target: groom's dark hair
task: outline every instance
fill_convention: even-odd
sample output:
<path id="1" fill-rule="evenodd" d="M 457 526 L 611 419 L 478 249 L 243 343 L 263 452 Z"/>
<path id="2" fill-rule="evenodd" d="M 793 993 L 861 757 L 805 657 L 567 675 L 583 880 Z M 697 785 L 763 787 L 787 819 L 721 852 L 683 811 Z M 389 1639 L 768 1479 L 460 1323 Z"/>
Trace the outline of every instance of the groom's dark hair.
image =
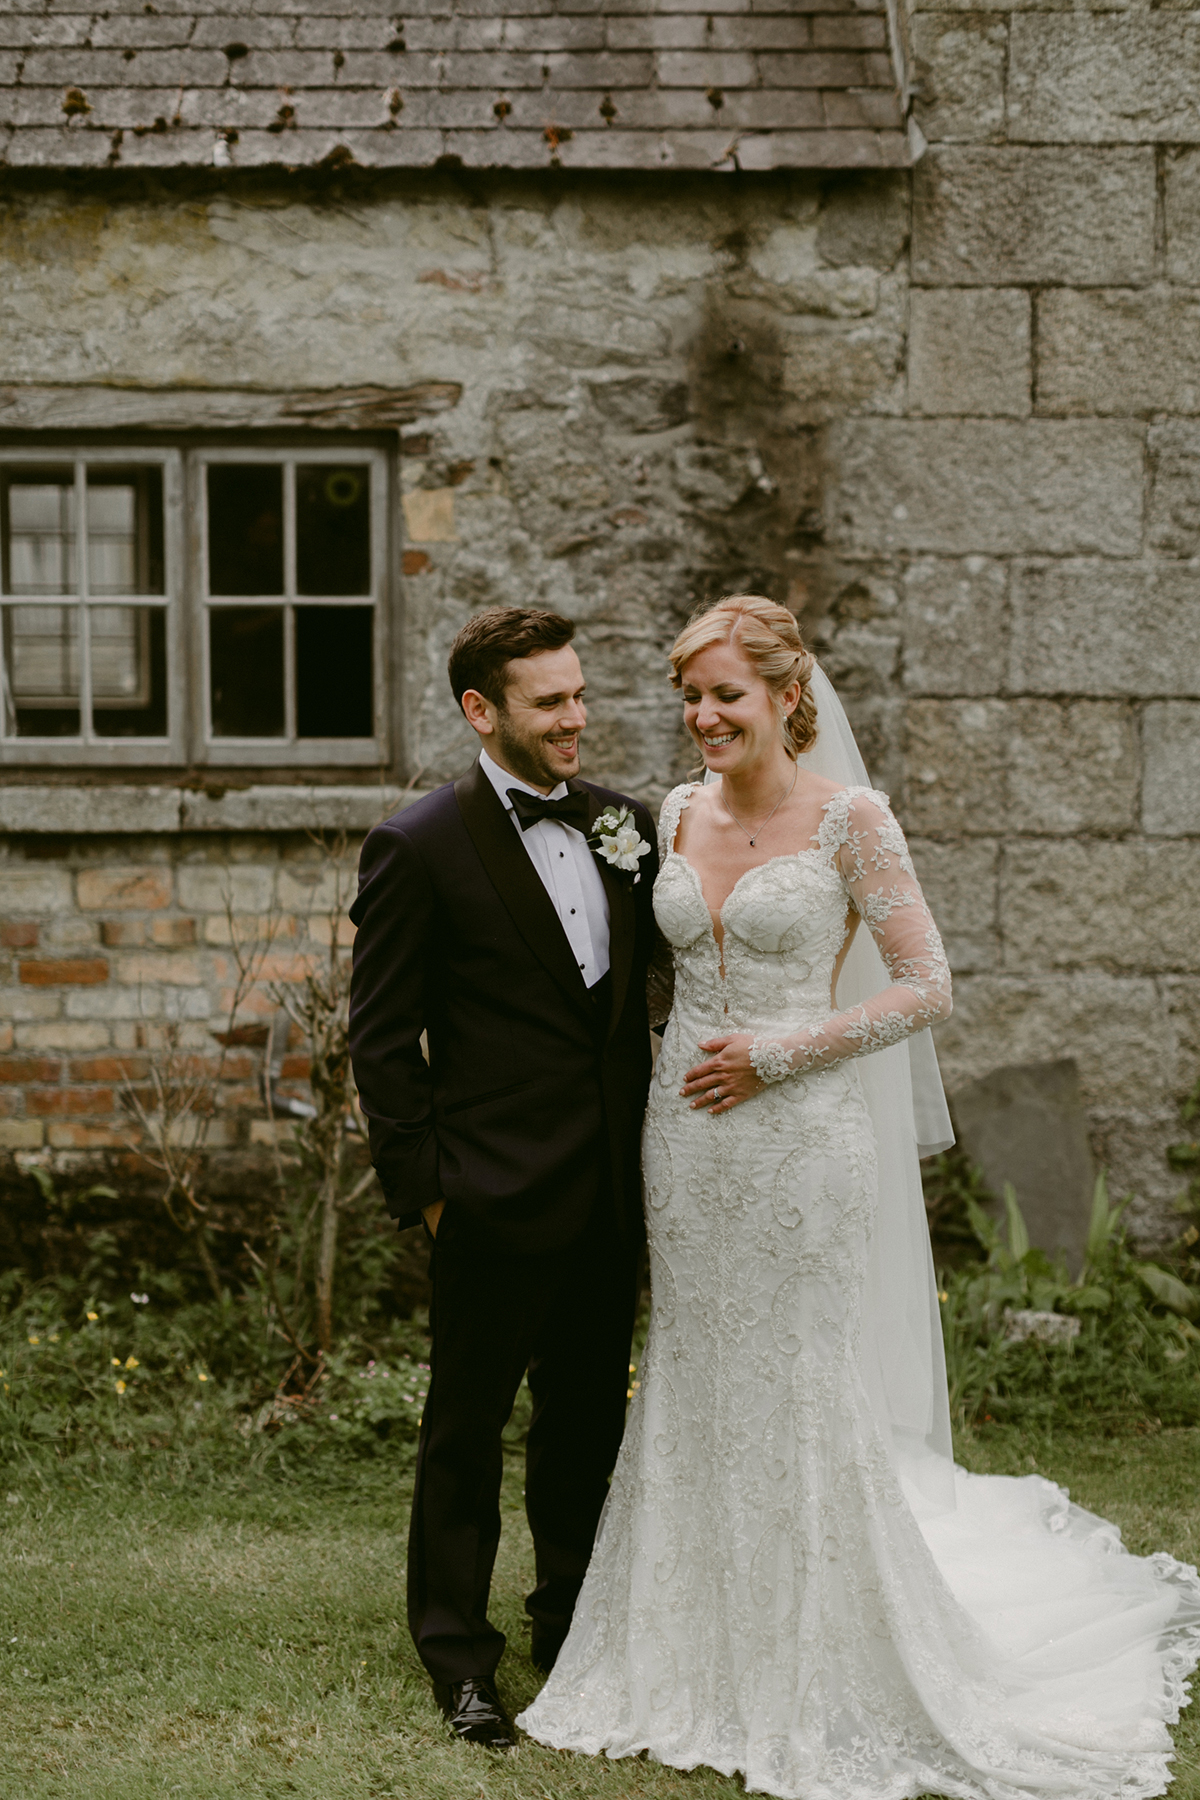
<path id="1" fill-rule="evenodd" d="M 448 659 L 448 676 L 456 701 L 460 706 L 466 690 L 476 690 L 500 709 L 504 709 L 506 685 L 505 674 L 507 664 L 541 652 L 561 649 L 575 636 L 575 623 L 560 614 L 539 608 L 497 606 L 484 609 L 472 617 L 461 629 L 452 643 Z"/>

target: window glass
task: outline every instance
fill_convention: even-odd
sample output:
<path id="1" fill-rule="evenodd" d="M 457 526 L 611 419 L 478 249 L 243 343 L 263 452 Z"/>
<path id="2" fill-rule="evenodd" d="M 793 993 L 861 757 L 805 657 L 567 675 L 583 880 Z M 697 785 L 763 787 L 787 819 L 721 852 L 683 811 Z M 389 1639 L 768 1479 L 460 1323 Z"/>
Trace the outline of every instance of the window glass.
<path id="1" fill-rule="evenodd" d="M 369 738 L 374 734 L 373 671 L 373 611 L 372 607 L 306 606 L 295 609 L 297 737 L 304 738 Z"/>
<path id="2" fill-rule="evenodd" d="M 76 736 L 81 731 L 79 606 L 11 605 L 0 608 L 0 638 L 2 642 L 4 731 L 7 736 Z"/>
<path id="3" fill-rule="evenodd" d="M 166 614 L 162 607 L 96 606 L 89 607 L 93 724 L 96 735 L 106 737 L 162 737 L 167 735 L 166 654 Z"/>
<path id="4" fill-rule="evenodd" d="M 283 607 L 212 607 L 209 614 L 210 682 L 212 730 L 214 737 L 281 737 L 285 735 L 284 614 Z"/>
<path id="5" fill-rule="evenodd" d="M 90 463 L 78 460 L 66 465 L 0 467 L 0 556 L 4 589 L 15 601 L 3 609 L 0 650 L 3 678 L 3 734 L 11 737 L 56 738 L 80 737 L 90 713 L 94 738 L 168 736 L 166 607 L 103 604 L 106 597 L 165 594 L 163 465 Z M 29 604 L 36 598 L 58 594 L 78 596 L 78 605 Z M 83 520 L 77 516 L 81 477 L 86 498 Z"/>
<path id="6" fill-rule="evenodd" d="M 283 595 L 284 589 L 283 506 L 283 465 L 262 463 L 215 463 L 207 465 L 209 592 L 225 596 Z"/>
<path id="7" fill-rule="evenodd" d="M 371 589 L 370 520 L 370 466 L 302 464 L 296 466 L 296 548 L 297 592 L 307 595 L 367 595 Z"/>
<path id="8" fill-rule="evenodd" d="M 162 474 L 159 466 L 123 469 L 92 465 L 87 472 L 88 587 L 92 596 L 127 596 L 164 593 Z"/>
<path id="9" fill-rule="evenodd" d="M 74 472 L 71 467 L 14 472 L 4 478 L 2 499 L 3 581 L 5 593 L 25 596 L 71 594 L 78 591 L 76 500 Z"/>

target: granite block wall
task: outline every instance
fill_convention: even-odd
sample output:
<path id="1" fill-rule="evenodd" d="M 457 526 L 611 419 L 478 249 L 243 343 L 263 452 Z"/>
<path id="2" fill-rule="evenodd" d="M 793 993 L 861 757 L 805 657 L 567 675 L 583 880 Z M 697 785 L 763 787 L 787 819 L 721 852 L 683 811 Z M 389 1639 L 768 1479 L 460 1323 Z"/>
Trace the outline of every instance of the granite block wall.
<path id="1" fill-rule="evenodd" d="M 875 744 L 880 779 L 896 794 L 952 949 L 957 1007 L 938 1040 L 950 1086 L 1006 1062 L 1075 1055 L 1080 1065 L 1095 1149 L 1119 1193 L 1135 1192 L 1134 1224 L 1148 1241 L 1173 1232 L 1164 1145 L 1179 1134 L 1176 1100 L 1200 1078 L 1200 758 L 1200 465 L 1194 458 L 1200 221 L 1195 174 L 1197 46 L 1192 18 L 1169 10 L 956 5 L 950 0 L 916 0 L 910 20 L 917 116 L 931 146 L 913 174 L 903 418 L 841 417 L 831 429 L 822 571 L 831 580 L 822 634 L 831 664 Z"/>

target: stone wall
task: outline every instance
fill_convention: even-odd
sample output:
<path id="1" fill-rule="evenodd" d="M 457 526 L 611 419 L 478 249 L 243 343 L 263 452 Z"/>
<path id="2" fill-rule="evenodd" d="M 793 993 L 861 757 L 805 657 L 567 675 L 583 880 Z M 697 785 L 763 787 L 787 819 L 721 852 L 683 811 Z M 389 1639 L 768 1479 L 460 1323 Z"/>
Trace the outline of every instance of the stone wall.
<path id="1" fill-rule="evenodd" d="M 694 601 L 735 586 L 766 588 L 801 612 L 855 716 L 875 778 L 894 795 L 952 952 L 958 1004 L 939 1041 L 950 1086 L 1011 1060 L 1077 1056 L 1097 1150 L 1148 1239 L 1166 1230 L 1173 1183 L 1162 1159 L 1179 1096 L 1200 1074 L 1199 772 L 1200 389 L 1193 326 L 1200 272 L 1200 133 L 1170 66 L 1192 26 L 1177 13 L 919 10 L 910 21 L 929 153 L 909 174 L 628 177 L 593 175 L 187 179 L 142 189 L 99 174 L 68 191 L 11 181 L 4 199 L 7 268 L 0 298 L 0 382 L 138 389 L 462 385 L 458 405 L 402 434 L 404 545 L 395 601 L 402 640 L 389 780 L 424 787 L 458 773 L 471 749 L 444 692 L 444 649 L 470 611 L 494 601 L 540 601 L 575 616 L 594 700 L 586 772 L 655 801 L 690 765 L 660 654 Z M 0 863 L 0 902 L 18 962 L 110 959 L 103 982 L 13 977 L 0 1002 L 16 1057 L 61 1057 L 64 1073 L 16 1092 L 0 1141 L 31 1147 L 47 1121 L 69 1117 L 32 1109 L 34 1088 L 81 1089 L 71 1061 L 135 1046 L 137 959 L 194 958 L 195 981 L 145 976 L 146 987 L 216 1003 L 220 947 L 204 938 L 218 912 L 183 894 L 200 849 L 185 836 L 56 844 L 30 828 L 28 808 Z M 91 867 L 178 870 L 169 906 L 137 908 L 147 945 L 105 945 L 100 927 L 125 909 L 88 907 L 78 883 Z M 289 841 L 231 835 L 229 856 L 283 880 Z M 194 918 L 199 948 L 154 940 L 155 925 Z"/>
<path id="2" fill-rule="evenodd" d="M 829 434 L 823 567 L 832 601 L 821 629 L 834 671 L 873 727 L 879 773 L 898 798 L 956 966 L 956 1012 L 938 1037 L 950 1086 L 1007 1062 L 1071 1055 L 1079 1060 L 1096 1150 L 1119 1192 L 1136 1191 L 1135 1223 L 1147 1238 L 1172 1230 L 1167 1205 L 1176 1188 L 1161 1152 L 1178 1130 L 1176 1100 L 1200 1078 L 1200 451 L 1196 329 L 1200 276 L 1196 22 L 1171 9 L 1061 9 L 916 0 L 911 29 L 918 117 L 931 147 L 913 174 L 903 417 L 840 417 Z"/>

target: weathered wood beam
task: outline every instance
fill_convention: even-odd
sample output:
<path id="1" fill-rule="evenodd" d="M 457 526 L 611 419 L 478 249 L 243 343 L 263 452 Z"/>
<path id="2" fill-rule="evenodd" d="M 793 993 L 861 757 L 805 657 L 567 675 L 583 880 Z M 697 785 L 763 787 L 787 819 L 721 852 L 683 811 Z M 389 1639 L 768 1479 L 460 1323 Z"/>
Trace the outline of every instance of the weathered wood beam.
<path id="1" fill-rule="evenodd" d="M 85 385 L 74 386 L 24 385 L 0 387 L 0 430 L 104 430 L 127 428 L 175 431 L 230 429 L 309 428 L 323 430 L 374 430 L 398 427 L 454 407 L 462 394 L 461 384 L 447 381 L 424 381 L 405 388 L 366 386 L 323 390 L 279 391 Z"/>

